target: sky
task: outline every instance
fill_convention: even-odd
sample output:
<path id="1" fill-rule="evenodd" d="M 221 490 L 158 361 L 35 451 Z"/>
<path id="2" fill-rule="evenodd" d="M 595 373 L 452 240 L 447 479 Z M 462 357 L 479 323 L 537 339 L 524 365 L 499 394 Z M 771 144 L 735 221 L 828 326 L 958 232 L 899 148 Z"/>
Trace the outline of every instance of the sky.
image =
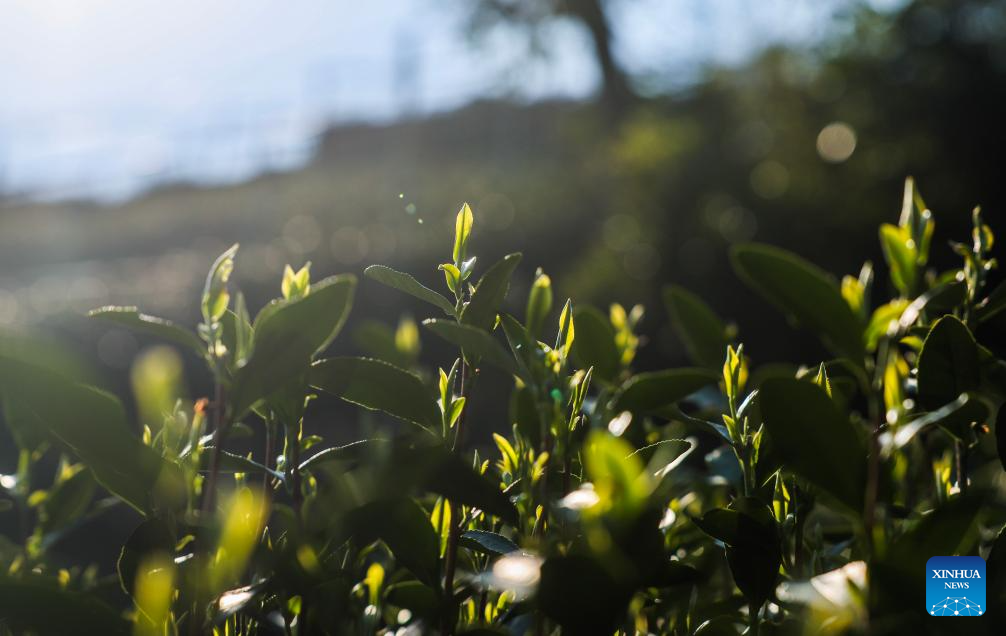
<path id="1" fill-rule="evenodd" d="M 550 97 L 585 98 L 596 89 L 597 77 L 585 36 L 573 24 L 557 23 L 545 31 L 551 55 L 528 64 L 521 35 L 501 30 L 475 45 L 463 30 L 467 0 L 288 0 L 172 0 L 4 0 L 0 12 L 0 191 L 36 198 L 90 197 L 120 200 L 159 182 L 185 180 L 215 183 L 240 180 L 266 169 L 292 169 L 309 158 L 317 133 L 333 121 L 384 121 L 448 110 L 478 98 L 505 96 L 528 100 Z M 814 41 L 825 30 L 830 3 L 811 0 L 760 0 L 752 13 L 750 0 L 612 0 L 618 59 L 632 71 L 687 82 L 704 63 L 737 64 L 768 43 Z"/>

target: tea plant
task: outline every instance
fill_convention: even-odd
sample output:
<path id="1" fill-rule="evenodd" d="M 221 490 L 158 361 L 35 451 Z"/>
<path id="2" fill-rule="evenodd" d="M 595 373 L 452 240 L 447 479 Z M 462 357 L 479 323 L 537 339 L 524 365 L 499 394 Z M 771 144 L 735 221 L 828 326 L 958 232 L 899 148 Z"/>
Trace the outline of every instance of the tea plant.
<path id="1" fill-rule="evenodd" d="M 950 245 L 962 263 L 944 272 L 929 266 L 935 220 L 909 179 L 899 222 L 879 229 L 889 279 L 881 281 L 870 264 L 840 282 L 792 253 L 764 245 L 738 245 L 731 258 L 739 277 L 801 326 L 814 332 L 835 357 L 801 366 L 753 365 L 737 336 L 699 297 L 677 286 L 665 289 L 666 308 L 694 367 L 640 373 L 633 369 L 643 308 L 612 305 L 607 314 L 569 300 L 556 304 L 549 276 L 539 270 L 532 279 L 522 320 L 502 308 L 522 256 L 514 253 L 482 270 L 470 248 L 474 217 L 466 204 L 458 214 L 442 293 L 384 265 L 367 267 L 366 277 L 428 303 L 432 315 L 422 326 L 457 350 L 434 374 L 417 373 L 414 324 L 402 323 L 397 338 L 381 330 L 374 357 L 323 357 L 350 312 L 357 280 L 349 274 L 312 282 L 309 266 L 284 271 L 278 296 L 252 318 L 242 295 L 231 287 L 238 246 L 225 251 L 209 269 L 196 333 L 128 307 L 102 307 L 90 316 L 168 342 L 138 358 L 132 373 L 139 436 L 121 400 L 88 384 L 30 340 L 6 336 L 0 353 L 0 399 L 20 459 L 13 473 L 1 476 L 3 513 L 17 519 L 23 535 L 0 542 L 0 632 L 49 634 L 665 634 L 888 633 L 935 629 L 922 610 L 925 560 L 934 555 L 987 553 L 993 599 L 1003 599 L 1006 541 L 995 536 L 1006 521 L 1000 494 L 1006 435 L 991 434 L 1006 392 L 1006 363 L 973 336 L 1006 306 L 1004 286 L 988 289 L 994 235 L 976 209 L 970 241 Z M 89 563 L 61 569 L 52 549 L 89 518 L 122 503 L 141 517 L 121 551 L 114 583 Z M 399 433 L 335 446 L 302 431 L 315 394 L 327 394 L 403 421 Z M 496 414 L 493 452 L 471 449 L 469 405 L 483 387 L 479 378 L 500 371 L 513 382 L 508 412 Z M 213 379 L 214 395 L 191 402 L 179 398 L 177 349 L 203 360 Z M 228 442 L 258 429 L 263 448 L 245 456 L 228 450 Z M 976 626 L 991 633 L 993 616 Z"/>

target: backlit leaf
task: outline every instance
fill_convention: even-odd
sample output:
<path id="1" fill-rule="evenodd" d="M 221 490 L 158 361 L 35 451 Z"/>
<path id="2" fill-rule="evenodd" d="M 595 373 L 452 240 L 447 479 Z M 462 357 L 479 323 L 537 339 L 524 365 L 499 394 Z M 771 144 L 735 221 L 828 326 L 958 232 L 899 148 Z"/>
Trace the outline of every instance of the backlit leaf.
<path id="1" fill-rule="evenodd" d="M 765 427 L 770 437 L 773 452 L 784 462 L 784 468 L 801 476 L 845 506 L 849 511 L 858 515 L 863 509 L 866 469 L 866 449 L 847 418 L 823 389 L 813 383 L 789 378 L 771 378 L 762 384 L 759 394 L 759 403 Z"/>
<path id="2" fill-rule="evenodd" d="M 309 375 L 309 383 L 314 387 L 350 402 L 372 410 L 379 410 L 418 425 L 432 432 L 440 431 L 441 415 L 429 390 L 418 377 L 409 372 L 382 361 L 366 358 L 338 357 L 319 361 L 312 365 Z"/>
<path id="3" fill-rule="evenodd" d="M 177 466 L 163 459 L 158 453 L 146 446 L 129 430 L 124 409 L 116 398 L 93 387 L 76 383 L 52 372 L 6 358 L 0 357 L 0 385 L 4 386 L 3 400 L 17 403 L 19 412 L 32 415 L 36 426 L 67 446 L 94 474 L 99 483 L 121 499 L 142 512 L 158 509 L 172 509 L 184 503 L 181 476 Z"/>
<path id="4" fill-rule="evenodd" d="M 471 295 L 470 300 L 463 310 L 460 319 L 463 324 L 488 330 L 492 328 L 496 320 L 496 316 L 505 298 L 513 272 L 521 260 L 521 254 L 516 253 L 508 255 L 494 265 L 482 276 Z"/>
<path id="5" fill-rule="evenodd" d="M 32 633 L 41 634 L 101 634 L 109 636 L 128 636 L 131 632 L 131 625 L 117 611 L 96 598 L 87 594 L 58 588 L 54 581 L 44 580 L 40 577 L 18 580 L 2 576 L 0 580 L 0 618 L 3 626 L 20 634 Z"/>
<path id="6" fill-rule="evenodd" d="M 371 265 L 364 270 L 365 276 L 383 284 L 396 289 L 438 307 L 448 316 L 455 316 L 455 306 L 444 296 L 420 283 L 409 274 L 397 271 L 382 265 Z"/>
<path id="7" fill-rule="evenodd" d="M 123 326 L 139 333 L 148 334 L 157 338 L 181 345 L 201 356 L 205 354 L 205 345 L 194 333 L 167 320 L 140 313 L 136 307 L 106 306 L 88 312 L 88 316 Z"/>
<path id="8" fill-rule="evenodd" d="M 245 364 L 237 371 L 229 396 L 234 417 L 238 418 L 260 400 L 268 397 L 308 370 L 312 357 L 323 349 L 338 334 L 351 308 L 356 282 L 355 276 L 343 275 L 328 278 L 312 286 L 309 295 L 290 301 L 276 301 L 264 308 L 255 321 L 253 350 Z"/>
<path id="9" fill-rule="evenodd" d="M 924 342 L 918 361 L 918 384 L 919 400 L 924 408 L 934 410 L 957 399 L 961 394 L 978 388 L 980 381 L 979 354 L 976 342 L 967 327 L 958 318 L 948 315 L 938 320 L 932 327 Z"/>
<path id="10" fill-rule="evenodd" d="M 462 533 L 460 540 L 460 544 L 464 547 L 486 554 L 495 555 L 501 555 L 518 550 L 519 546 L 509 539 L 499 534 L 491 532 L 479 530 L 469 530 Z"/>
<path id="11" fill-rule="evenodd" d="M 615 333 L 606 316 L 595 308 L 581 305 L 574 310 L 573 322 L 576 330 L 576 336 L 571 350 L 580 368 L 593 367 L 595 376 L 609 382 L 614 382 L 621 368 L 621 354 L 615 342 Z"/>
<path id="12" fill-rule="evenodd" d="M 862 338 L 863 326 L 843 297 L 834 278 L 810 263 L 787 251 L 761 244 L 749 244 L 736 247 L 732 253 L 732 262 L 739 276 L 754 289 L 805 327 L 815 332 L 832 351 L 859 364 L 863 360 L 864 346 Z"/>
<path id="13" fill-rule="evenodd" d="M 439 336 L 461 348 L 470 361 L 482 360 L 512 375 L 518 374 L 516 363 L 510 355 L 496 339 L 487 331 L 472 326 L 445 320 L 428 319 L 422 323 L 427 328 Z"/>
<path id="14" fill-rule="evenodd" d="M 670 286 L 664 289 L 664 302 L 668 309 L 675 331 L 693 362 L 698 365 L 713 369 L 719 369 L 727 346 L 729 342 L 725 325 L 706 303 L 696 295 L 679 286 Z"/>
<path id="15" fill-rule="evenodd" d="M 653 372 L 641 373 L 633 376 L 621 386 L 613 401 L 613 411 L 618 412 L 627 410 L 636 413 L 646 413 L 669 406 L 687 397 L 703 387 L 716 382 L 717 374 L 711 370 L 696 368 L 683 368 Z"/>
<path id="16" fill-rule="evenodd" d="M 411 499 L 403 496 L 369 503 L 349 513 L 348 521 L 358 540 L 365 543 L 380 539 L 388 546 L 397 561 L 412 572 L 420 581 L 432 586 L 437 585 L 438 569 L 438 538 L 425 512 Z"/>

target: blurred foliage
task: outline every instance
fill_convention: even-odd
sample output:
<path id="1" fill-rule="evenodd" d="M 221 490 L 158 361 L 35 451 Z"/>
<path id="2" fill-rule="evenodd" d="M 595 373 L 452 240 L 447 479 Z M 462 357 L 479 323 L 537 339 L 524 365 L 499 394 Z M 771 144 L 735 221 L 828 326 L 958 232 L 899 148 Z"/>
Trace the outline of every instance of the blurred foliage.
<path id="1" fill-rule="evenodd" d="M 52 351 L 13 335 L 0 353 L 0 403 L 19 455 L 15 472 L 0 475 L 4 510 L 21 531 L 0 543 L 0 633 L 6 634 L 502 634 L 849 634 L 942 633 L 920 609 L 928 557 L 949 554 L 989 555 L 992 599 L 1001 597 L 1006 433 L 996 422 L 1006 396 L 1006 362 L 974 334 L 1006 312 L 1005 286 L 988 280 L 997 267 L 994 232 L 976 207 L 968 240 L 948 246 L 959 262 L 948 270 L 930 266 L 935 217 L 909 177 L 898 222 L 881 226 L 887 277 L 866 261 L 859 276 L 838 279 L 790 251 L 756 242 L 735 245 L 729 256 L 736 275 L 833 354 L 796 365 L 759 365 L 701 297 L 675 285 L 665 288 L 674 330 L 697 366 L 640 372 L 635 366 L 643 307 L 612 304 L 607 314 L 571 299 L 555 307 L 551 277 L 539 269 L 527 291 L 524 320 L 502 309 L 523 254 L 510 253 L 486 268 L 473 246 L 475 215 L 466 203 L 454 217 L 452 250 L 437 269 L 445 278 L 434 288 L 383 264 L 366 268 L 367 281 L 416 298 L 432 316 L 421 323 L 451 351 L 431 374 L 417 360 L 418 326 L 409 319 L 392 331 L 364 330 L 373 357 L 326 356 L 353 306 L 358 279 L 343 274 L 312 282 L 310 267 L 284 267 L 279 290 L 253 317 L 231 277 L 243 263 L 236 243 L 211 263 L 200 298 L 202 321 L 194 332 L 126 306 L 92 310 L 89 321 L 116 324 L 165 342 L 135 359 L 131 375 L 137 415 L 128 415 L 120 399 L 54 367 Z M 133 511 L 112 576 L 85 552 L 62 567 L 58 545 L 120 505 Z M 403 422 L 343 445 L 333 420 L 312 435 L 303 426 L 321 395 Z M 511 405 L 491 411 L 492 446 L 470 440 L 474 399 L 505 386 Z M 212 380 L 212 398 L 186 399 L 180 352 L 204 365 Z M 258 433 L 248 452 L 234 452 L 248 433 Z M 995 633 L 986 619 L 972 633 Z"/>

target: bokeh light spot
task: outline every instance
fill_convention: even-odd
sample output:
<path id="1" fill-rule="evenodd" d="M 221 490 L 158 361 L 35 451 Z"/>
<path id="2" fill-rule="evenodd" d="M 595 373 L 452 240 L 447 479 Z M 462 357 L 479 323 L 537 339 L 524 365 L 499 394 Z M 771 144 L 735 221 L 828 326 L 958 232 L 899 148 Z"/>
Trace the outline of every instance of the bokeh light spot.
<path id="1" fill-rule="evenodd" d="M 762 198 L 769 199 L 775 199 L 785 194 L 789 187 L 790 178 L 788 169 L 778 161 L 766 160 L 757 164 L 750 174 L 750 183 L 753 191 Z"/>
<path id="2" fill-rule="evenodd" d="M 857 143 L 857 137 L 853 127 L 843 122 L 834 122 L 824 127 L 818 135 L 816 144 L 818 153 L 822 159 L 830 163 L 840 163 L 849 159 L 855 150 Z"/>
<path id="3" fill-rule="evenodd" d="M 353 226 L 347 226 L 333 233 L 330 245 L 332 254 L 339 262 L 347 264 L 354 264 L 359 262 L 368 255 L 370 246 L 369 241 L 365 233 Z"/>

